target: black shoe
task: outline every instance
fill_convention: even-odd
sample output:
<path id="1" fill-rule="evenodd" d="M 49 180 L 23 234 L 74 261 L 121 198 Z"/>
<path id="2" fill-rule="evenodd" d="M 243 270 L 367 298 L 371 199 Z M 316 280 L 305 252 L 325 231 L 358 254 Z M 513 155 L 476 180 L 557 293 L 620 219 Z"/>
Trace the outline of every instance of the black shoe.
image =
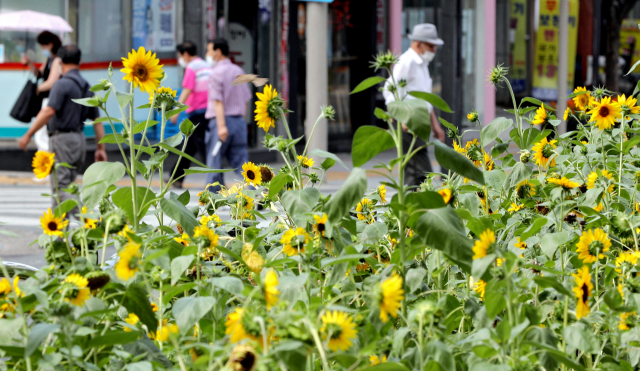
<path id="1" fill-rule="evenodd" d="M 175 181 L 172 185 L 174 188 L 181 189 L 183 188 L 183 182 L 181 181 Z"/>

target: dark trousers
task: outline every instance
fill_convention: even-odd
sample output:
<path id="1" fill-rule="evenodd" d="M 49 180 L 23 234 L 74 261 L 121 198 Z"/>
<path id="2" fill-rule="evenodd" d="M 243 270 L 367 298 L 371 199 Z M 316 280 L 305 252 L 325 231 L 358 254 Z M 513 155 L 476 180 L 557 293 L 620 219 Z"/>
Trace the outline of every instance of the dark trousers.
<path id="1" fill-rule="evenodd" d="M 212 153 L 218 140 L 217 124 L 215 118 L 211 119 L 209 123 L 209 129 L 207 141 L 208 148 L 207 153 L 207 166 L 216 169 L 222 169 L 222 164 L 223 158 L 226 158 L 231 168 L 235 170 L 236 179 L 242 179 L 242 165 L 248 161 L 248 149 L 247 124 L 242 116 L 225 116 L 226 125 L 229 133 L 225 142 L 223 142 L 215 158 Z M 224 186 L 224 180 L 223 173 L 207 173 L 207 184 L 218 182 Z M 207 188 L 211 192 L 217 192 L 222 188 L 219 186 L 211 186 Z"/>
<path id="2" fill-rule="evenodd" d="M 66 163 L 72 166 L 72 168 L 61 166 L 57 168 L 56 172 L 57 186 L 61 203 L 75 196 L 60 190 L 67 188 L 75 181 L 78 171 L 85 162 L 86 154 L 86 143 L 84 134 L 81 132 L 69 132 L 67 133 L 58 133 L 50 136 L 49 139 L 50 152 L 55 153 L 55 163 Z M 50 176 L 53 195 L 56 191 L 56 184 L 53 176 Z M 74 215 L 80 212 L 76 206 L 69 214 Z M 56 202 L 54 197 L 53 202 L 53 209 L 57 206 Z"/>
<path id="3" fill-rule="evenodd" d="M 419 186 L 426 178 L 426 174 L 432 172 L 432 168 L 426 147 L 416 153 L 409 161 L 405 170 L 405 185 L 410 186 Z M 406 154 L 412 142 L 412 135 L 406 132 L 403 132 L 402 140 L 404 153 Z M 415 144 L 414 142 L 413 150 L 426 144 L 422 139 L 417 138 Z"/>
<path id="4" fill-rule="evenodd" d="M 201 159 L 201 162 L 206 163 L 207 155 L 206 150 L 205 137 L 208 126 L 208 121 L 205 117 L 205 109 L 194 111 L 188 114 L 188 119 L 197 127 L 192 135 L 188 139 L 184 152 L 189 155 L 198 158 L 194 155 L 199 154 Z M 190 168 L 191 161 L 182 157 L 177 164 L 176 162 L 175 178 L 178 178 L 184 174 L 186 169 Z M 185 178 L 180 178 L 181 183 Z"/>

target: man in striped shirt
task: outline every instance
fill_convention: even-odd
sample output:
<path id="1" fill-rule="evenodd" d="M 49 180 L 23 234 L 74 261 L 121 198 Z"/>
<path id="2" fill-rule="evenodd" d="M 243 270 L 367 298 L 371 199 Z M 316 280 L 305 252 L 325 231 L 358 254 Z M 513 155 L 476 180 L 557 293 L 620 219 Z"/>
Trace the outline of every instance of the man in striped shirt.
<path id="1" fill-rule="evenodd" d="M 247 139 L 247 124 L 244 120 L 248 101 L 252 98 L 247 84 L 231 85 L 236 77 L 245 73 L 242 68 L 232 63 L 228 57 L 229 49 L 227 41 L 221 37 L 208 42 L 207 60 L 214 65 L 209 78 L 207 109 L 205 116 L 209 120 L 209 130 L 207 134 L 207 166 L 216 169 L 222 169 L 222 160 L 224 156 L 235 171 L 240 176 L 242 165 L 248 161 Z M 224 184 L 223 173 L 207 173 L 207 184 L 215 183 Z M 209 191 L 216 192 L 220 189 L 220 185 L 208 187 Z M 216 146 L 218 142 L 222 143 Z"/>

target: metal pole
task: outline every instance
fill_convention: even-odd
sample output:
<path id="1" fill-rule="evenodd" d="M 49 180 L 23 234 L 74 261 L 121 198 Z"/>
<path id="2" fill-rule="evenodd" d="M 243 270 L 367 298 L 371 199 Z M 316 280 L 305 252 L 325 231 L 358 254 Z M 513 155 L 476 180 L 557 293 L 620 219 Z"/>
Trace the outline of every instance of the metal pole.
<path id="1" fill-rule="evenodd" d="M 560 0 L 559 28 L 558 39 L 558 78 L 557 93 L 556 116 L 561 120 L 566 108 L 566 100 L 568 85 L 568 29 L 569 7 L 569 0 Z M 563 122 L 559 127 L 559 133 L 563 133 L 566 132 L 566 122 Z"/>
<path id="2" fill-rule="evenodd" d="M 306 109 L 305 132 L 306 140 L 310 140 L 308 150 L 319 149 L 326 151 L 328 146 L 328 131 L 326 119 L 321 119 L 316 128 L 313 137 L 309 139 L 315 121 L 321 111 L 321 106 L 326 106 L 328 103 L 328 42 L 327 38 L 328 16 L 328 8 L 327 3 L 309 2 L 307 5 L 307 20 L 306 37 L 308 46 L 306 56 L 307 73 L 306 74 Z"/>

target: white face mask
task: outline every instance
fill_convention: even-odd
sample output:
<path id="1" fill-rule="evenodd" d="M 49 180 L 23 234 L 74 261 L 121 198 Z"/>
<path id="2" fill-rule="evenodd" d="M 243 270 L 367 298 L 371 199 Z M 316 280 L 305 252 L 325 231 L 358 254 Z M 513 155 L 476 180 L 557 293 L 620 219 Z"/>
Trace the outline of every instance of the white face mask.
<path id="1" fill-rule="evenodd" d="M 49 58 L 51 55 L 51 51 L 48 49 L 43 49 L 42 52 L 43 56 L 47 58 Z"/>
<path id="2" fill-rule="evenodd" d="M 178 63 L 182 68 L 186 68 L 187 64 L 183 58 L 181 57 L 178 58 Z"/>
<path id="3" fill-rule="evenodd" d="M 213 58 L 213 56 L 207 55 L 206 57 L 206 61 L 213 67 L 217 63 Z"/>
<path id="4" fill-rule="evenodd" d="M 435 53 L 431 51 L 428 50 L 421 54 L 421 58 L 426 62 L 431 62 L 434 58 L 435 57 Z"/>

